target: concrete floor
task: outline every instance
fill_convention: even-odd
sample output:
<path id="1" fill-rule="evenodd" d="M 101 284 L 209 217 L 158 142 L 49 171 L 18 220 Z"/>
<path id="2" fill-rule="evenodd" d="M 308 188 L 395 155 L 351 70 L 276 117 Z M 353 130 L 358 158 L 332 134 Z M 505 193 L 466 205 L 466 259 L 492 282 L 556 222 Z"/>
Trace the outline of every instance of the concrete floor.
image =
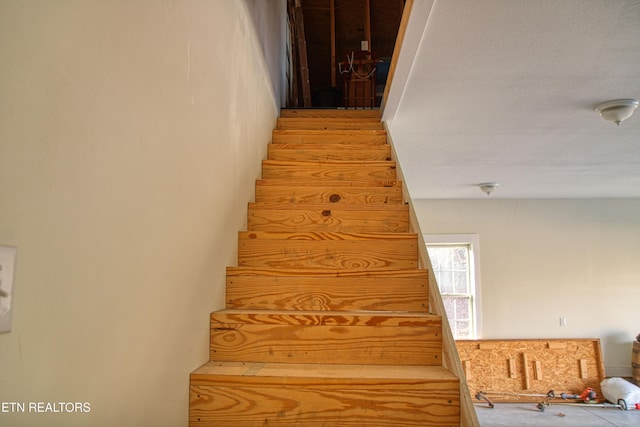
<path id="1" fill-rule="evenodd" d="M 558 405 L 545 406 L 543 413 L 538 409 L 535 403 L 496 403 L 492 410 L 488 405 L 479 403 L 475 405 L 481 427 L 524 427 L 528 426 L 543 427 L 547 426 L 586 427 L 640 427 L 640 410 L 633 409 L 628 411 L 612 408 L 582 407 Z"/>

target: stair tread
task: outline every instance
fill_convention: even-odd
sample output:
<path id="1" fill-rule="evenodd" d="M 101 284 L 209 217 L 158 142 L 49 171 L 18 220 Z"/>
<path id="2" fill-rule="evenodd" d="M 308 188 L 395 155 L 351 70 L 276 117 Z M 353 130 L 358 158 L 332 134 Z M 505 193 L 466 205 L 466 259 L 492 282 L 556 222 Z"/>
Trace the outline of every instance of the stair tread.
<path id="1" fill-rule="evenodd" d="M 433 366 L 427 365 L 383 365 L 337 364 L 254 362 L 235 362 L 209 361 L 191 373 L 192 383 L 205 382 L 217 376 L 267 377 L 290 378 L 303 378 L 352 379 L 372 380 L 379 383 L 381 379 L 414 381 L 425 380 L 436 382 L 441 381 L 459 381 L 456 377 L 444 367 L 437 365 Z"/>
<path id="2" fill-rule="evenodd" d="M 307 134 L 328 135 L 347 135 L 351 134 L 358 135 L 366 134 L 373 135 L 386 135 L 387 131 L 384 129 L 274 129 L 272 132 L 276 134 L 301 135 Z"/>
<path id="3" fill-rule="evenodd" d="M 351 165 L 359 166 L 363 165 L 372 166 L 395 167 L 397 162 L 390 160 L 313 160 L 309 161 L 299 160 L 268 160 L 263 160 L 263 165 L 284 166 L 317 166 L 321 167 L 329 165 L 330 166 L 353 166 Z"/>
<path id="4" fill-rule="evenodd" d="M 292 122 L 301 121 L 322 122 L 346 122 L 367 123 L 371 122 L 380 123 L 380 117 L 377 116 L 373 117 L 347 117 L 343 116 L 329 117 L 291 117 L 281 116 L 277 119 L 286 122 L 290 121 Z"/>
<path id="5" fill-rule="evenodd" d="M 409 311 L 369 310 L 338 310 L 334 311 L 324 310 L 268 310 L 246 309 L 222 309 L 212 313 L 212 318 L 222 315 L 237 316 L 238 318 L 255 319 L 259 316 L 276 319 L 299 316 L 312 318 L 312 322 L 319 324 L 330 318 L 337 319 L 336 322 L 354 324 L 352 320 L 345 320 L 349 317 L 353 318 L 370 319 L 378 317 L 383 317 L 393 321 L 397 320 L 400 321 L 408 319 L 421 318 L 429 320 L 438 320 L 442 317 L 433 313 Z M 380 326 L 376 324 L 372 326 Z"/>
<path id="6" fill-rule="evenodd" d="M 358 277 L 385 278 L 401 277 L 402 278 L 411 277 L 428 278 L 428 270 L 422 269 L 401 269 L 377 271 L 373 272 L 364 270 L 343 270 L 319 269 L 315 270 L 305 269 L 269 268 L 237 267 L 231 266 L 227 268 L 227 275 L 239 276 L 244 275 L 288 276 L 293 277 L 297 276 L 308 277 Z"/>
<path id="7" fill-rule="evenodd" d="M 387 144 L 382 144 L 372 143 L 368 146 L 362 147 L 366 144 L 353 144 L 353 145 L 341 143 L 329 142 L 310 142 L 306 143 L 294 142 L 283 143 L 269 144 L 269 148 L 274 148 L 284 150 L 298 150 L 303 149 L 307 150 L 309 149 L 314 150 L 325 149 L 329 150 L 336 149 L 343 151 L 358 151 L 362 150 L 381 151 L 385 151 L 390 150 L 390 146 Z"/>
<path id="8" fill-rule="evenodd" d="M 418 237 L 416 233 L 402 232 L 333 232 L 327 231 L 305 232 L 264 231 L 240 231 L 238 234 L 241 239 L 247 239 L 252 240 L 256 239 L 285 240 L 313 240 L 317 241 L 328 240 L 334 240 L 338 241 L 345 240 L 412 240 Z"/>
<path id="9" fill-rule="evenodd" d="M 240 324 L 324 326 L 365 327 L 377 328 L 382 327 L 395 327 L 400 326 L 421 327 L 441 326 L 442 316 L 426 312 L 414 311 L 410 312 L 406 311 L 335 310 L 287 310 L 265 309 L 223 309 L 210 314 L 212 324 L 223 324 L 231 322 L 236 326 Z"/>
<path id="10" fill-rule="evenodd" d="M 276 125 L 278 129 L 300 129 L 304 130 L 311 129 L 383 129 L 383 125 L 379 118 L 366 118 L 332 117 L 317 119 L 319 118 L 297 117 L 279 117 Z"/>

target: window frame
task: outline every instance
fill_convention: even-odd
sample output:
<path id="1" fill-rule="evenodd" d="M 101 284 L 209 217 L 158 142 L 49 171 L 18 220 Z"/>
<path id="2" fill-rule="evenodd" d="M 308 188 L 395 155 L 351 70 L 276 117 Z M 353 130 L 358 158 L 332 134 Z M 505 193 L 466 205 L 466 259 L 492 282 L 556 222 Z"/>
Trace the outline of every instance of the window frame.
<path id="1" fill-rule="evenodd" d="M 472 280 L 470 293 L 471 297 L 471 319 L 472 323 L 471 328 L 471 337 L 467 339 L 480 339 L 482 335 L 482 328 L 480 280 L 480 247 L 478 234 L 423 234 L 425 245 L 428 251 L 428 246 L 447 245 L 464 245 L 469 246 L 470 264 L 470 275 Z"/>

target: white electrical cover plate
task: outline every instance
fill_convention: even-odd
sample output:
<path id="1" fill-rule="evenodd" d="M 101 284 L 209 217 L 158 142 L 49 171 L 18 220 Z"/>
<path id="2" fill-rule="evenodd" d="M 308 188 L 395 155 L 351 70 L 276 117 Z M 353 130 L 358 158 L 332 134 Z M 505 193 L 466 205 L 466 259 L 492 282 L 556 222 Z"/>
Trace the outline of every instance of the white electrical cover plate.
<path id="1" fill-rule="evenodd" d="M 12 307 L 13 285 L 13 281 L 17 248 L 8 246 L 0 246 L 0 333 L 11 331 L 12 321 Z"/>

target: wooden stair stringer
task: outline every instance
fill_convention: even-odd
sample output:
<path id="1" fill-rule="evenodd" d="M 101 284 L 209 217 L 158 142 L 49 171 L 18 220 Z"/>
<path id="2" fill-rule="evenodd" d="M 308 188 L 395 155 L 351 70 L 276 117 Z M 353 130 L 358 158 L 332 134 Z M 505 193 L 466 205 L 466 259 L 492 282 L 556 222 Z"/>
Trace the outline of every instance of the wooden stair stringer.
<path id="1" fill-rule="evenodd" d="M 332 426 L 377 426 L 460 425 L 460 379 L 442 365 L 442 316 L 429 313 L 430 273 L 419 267 L 419 236 L 410 230 L 411 220 L 391 152 L 386 145 L 386 131 L 375 114 L 296 110 L 281 114 L 267 160 L 263 160 L 263 175 L 256 183 L 256 202 L 249 203 L 247 230 L 238 233 L 238 266 L 227 268 L 227 308 L 211 314 L 210 361 L 191 374 L 189 426 Z"/>

